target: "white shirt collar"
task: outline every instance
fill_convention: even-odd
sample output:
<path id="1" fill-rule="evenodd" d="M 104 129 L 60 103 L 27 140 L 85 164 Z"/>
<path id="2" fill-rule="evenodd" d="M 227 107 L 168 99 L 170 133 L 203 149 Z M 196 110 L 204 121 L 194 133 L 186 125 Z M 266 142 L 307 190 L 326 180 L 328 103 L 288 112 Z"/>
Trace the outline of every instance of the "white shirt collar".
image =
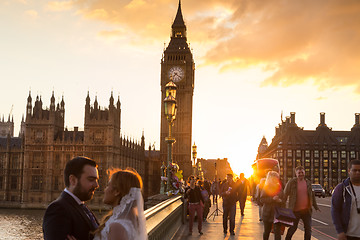
<path id="1" fill-rule="evenodd" d="M 85 203 L 82 201 L 76 196 L 66 188 L 65 187 L 64 192 L 68 193 L 71 197 L 75 198 L 73 199 L 80 205 Z"/>

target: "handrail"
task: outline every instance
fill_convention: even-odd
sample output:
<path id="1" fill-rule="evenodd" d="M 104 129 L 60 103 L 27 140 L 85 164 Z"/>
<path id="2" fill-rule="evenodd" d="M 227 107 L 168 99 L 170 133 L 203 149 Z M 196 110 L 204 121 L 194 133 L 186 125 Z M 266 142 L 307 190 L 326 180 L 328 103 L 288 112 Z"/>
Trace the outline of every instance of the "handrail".
<path id="1" fill-rule="evenodd" d="M 183 200 L 182 196 L 177 196 L 162 202 L 146 210 L 145 209 L 146 225 L 149 240 L 158 239 L 171 239 L 179 228 L 184 222 L 183 216 L 184 211 L 184 207 Z"/>
<path id="2" fill-rule="evenodd" d="M 150 218 L 150 217 L 158 212 L 158 211 L 163 209 L 164 208 L 165 208 L 172 203 L 182 198 L 180 197 L 182 196 L 177 196 L 177 197 L 170 199 L 169 199 L 158 204 L 144 211 L 144 212 L 146 219 Z"/>

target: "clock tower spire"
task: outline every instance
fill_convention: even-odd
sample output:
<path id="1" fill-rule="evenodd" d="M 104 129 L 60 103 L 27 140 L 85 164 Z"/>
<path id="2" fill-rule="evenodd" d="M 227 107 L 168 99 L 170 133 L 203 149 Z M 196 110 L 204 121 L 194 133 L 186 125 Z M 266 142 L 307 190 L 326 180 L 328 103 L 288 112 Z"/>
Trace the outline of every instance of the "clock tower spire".
<path id="1" fill-rule="evenodd" d="M 186 26 L 183 19 L 181 8 L 181 1 L 179 0 L 178 9 L 175 19 L 172 25 L 172 37 L 177 37 L 175 36 L 182 37 L 180 36 L 186 37 Z"/>
<path id="2" fill-rule="evenodd" d="M 181 6 L 181 1 L 179 1 L 177 13 L 172 25 L 172 31 L 169 44 L 164 51 L 162 60 L 161 61 L 161 90 L 162 94 L 161 103 L 161 126 L 160 147 L 161 161 L 166 162 L 167 152 L 167 146 L 164 139 L 168 136 L 168 123 L 164 113 L 163 99 L 165 98 L 165 85 L 172 79 L 177 86 L 177 92 L 176 96 L 177 104 L 177 114 L 174 123 L 172 136 L 176 139 L 176 141 L 173 146 L 173 162 L 179 165 L 180 169 L 183 170 L 184 178 L 188 177 L 192 172 L 191 148 L 192 126 L 192 110 L 193 102 L 194 80 L 195 65 L 191 51 L 187 42 L 187 29 L 183 18 Z"/>

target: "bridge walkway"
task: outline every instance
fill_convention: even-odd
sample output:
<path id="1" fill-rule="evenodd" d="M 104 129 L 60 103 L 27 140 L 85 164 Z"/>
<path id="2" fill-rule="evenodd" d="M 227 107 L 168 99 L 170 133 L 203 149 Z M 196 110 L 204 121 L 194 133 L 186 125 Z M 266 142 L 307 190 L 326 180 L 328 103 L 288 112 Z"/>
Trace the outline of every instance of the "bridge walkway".
<path id="1" fill-rule="evenodd" d="M 258 211 L 258 206 L 254 203 L 248 200 L 246 204 L 245 210 L 243 218 L 240 214 L 240 210 L 238 202 L 237 205 L 235 223 L 235 235 L 233 236 L 228 233 L 225 236 L 223 232 L 222 221 L 222 214 L 220 211 L 218 216 L 212 217 L 214 216 L 208 217 L 207 222 L 203 222 L 203 235 L 199 235 L 197 231 L 197 222 L 194 222 L 193 233 L 191 236 L 188 236 L 188 221 L 182 225 L 175 235 L 173 239 L 176 240 L 192 240 L 196 239 L 207 240 L 213 240 L 222 239 L 226 240 L 230 239 L 253 240 L 261 240 L 263 232 L 263 223 L 259 222 Z M 295 240 L 303 240 L 304 233 L 302 230 L 298 229 L 295 233 L 292 239 Z M 219 199 L 218 209 L 222 211 L 222 201 L 223 200 Z M 212 204 L 209 215 L 215 211 L 216 206 Z M 271 233 L 269 239 L 273 239 L 275 237 Z M 283 234 L 282 239 L 285 238 Z M 312 237 L 313 240 L 317 239 Z M 287 228 L 285 232 L 286 235 Z"/>

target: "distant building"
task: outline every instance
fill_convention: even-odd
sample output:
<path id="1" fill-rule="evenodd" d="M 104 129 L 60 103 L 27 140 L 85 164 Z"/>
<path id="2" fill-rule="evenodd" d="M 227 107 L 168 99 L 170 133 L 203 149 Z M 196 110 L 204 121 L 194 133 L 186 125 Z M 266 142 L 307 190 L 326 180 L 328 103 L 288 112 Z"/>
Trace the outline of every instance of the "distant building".
<path id="1" fill-rule="evenodd" d="M 151 146 L 150 145 L 147 151 L 145 151 L 145 170 L 146 168 L 144 179 L 148 182 L 144 182 L 144 189 L 146 185 L 146 187 L 148 192 L 148 196 L 151 196 L 160 192 L 160 186 L 161 166 L 162 162 L 160 160 L 160 151 L 155 149 L 154 145 L 152 150 Z"/>
<path id="2" fill-rule="evenodd" d="M 67 161 L 76 156 L 87 156 L 95 160 L 99 166 L 100 186 L 90 204 L 94 207 L 102 207 L 102 193 L 108 181 L 107 169 L 112 168 L 125 168 L 130 167 L 136 169 L 142 177 L 144 182 L 144 192 L 145 198 L 159 192 L 159 186 L 160 173 L 153 168 L 160 168 L 160 163 L 156 163 L 156 159 L 152 152 L 145 156 L 145 139 L 143 134 L 140 142 L 121 135 L 121 105 L 119 99 L 114 103 L 113 95 L 111 95 L 108 108 L 102 108 L 98 105 L 97 98 L 91 106 L 88 94 L 85 105 L 85 114 L 84 131 L 80 131 L 77 126 L 71 131 L 64 127 L 65 107 L 64 98 L 56 105 L 53 92 L 50 102 L 50 107 L 44 109 L 41 98 L 37 97 L 33 106 L 30 92 L 27 102 L 25 124 L 21 124 L 23 134 L 19 137 L 13 137 L 9 135 L 0 138 L 0 206 L 9 206 L 27 208 L 44 208 L 52 201 L 56 199 L 64 188 L 63 177 L 63 170 Z"/>
<path id="3" fill-rule="evenodd" d="M 200 163 L 202 171 L 203 171 L 204 179 L 207 179 L 212 181 L 215 180 L 215 174 L 217 174 L 217 179 L 221 179 L 222 180 L 226 179 L 226 174 L 230 173 L 234 173 L 233 172 L 227 158 L 219 159 L 207 159 L 199 158 L 201 159 L 197 159 L 197 163 Z"/>
<path id="4" fill-rule="evenodd" d="M 9 136 L 12 137 L 14 136 L 14 125 L 13 116 L 10 121 L 10 114 L 7 121 L 5 121 L 3 116 L 1 120 L 0 121 L 0 137 L 7 137 L 7 135 L 11 135 Z"/>
<path id="5" fill-rule="evenodd" d="M 293 111 L 286 120 L 281 122 L 276 128 L 276 132 L 269 147 L 265 138 L 262 139 L 258 150 L 258 158 L 272 157 L 279 160 L 280 168 L 280 172 L 284 182 L 295 176 L 294 170 L 296 166 L 301 165 L 305 167 L 306 178 L 310 179 L 314 183 L 318 183 L 329 190 L 333 188 L 348 176 L 347 171 L 348 164 L 350 160 L 359 158 L 360 144 L 360 128 L 359 113 L 355 113 L 355 123 L 350 131 L 336 131 L 326 125 L 325 120 L 325 113 L 320 113 L 320 122 L 316 130 L 305 130 L 297 125 L 295 121 L 295 114 Z"/>

